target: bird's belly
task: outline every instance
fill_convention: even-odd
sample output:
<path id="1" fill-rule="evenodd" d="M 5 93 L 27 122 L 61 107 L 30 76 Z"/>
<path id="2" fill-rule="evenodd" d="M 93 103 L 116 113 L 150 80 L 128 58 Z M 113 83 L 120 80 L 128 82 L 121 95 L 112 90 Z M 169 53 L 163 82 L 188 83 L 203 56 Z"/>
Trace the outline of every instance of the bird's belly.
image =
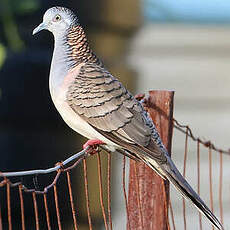
<path id="1" fill-rule="evenodd" d="M 68 104 L 66 100 L 66 96 L 69 86 L 73 83 L 74 79 L 74 76 L 78 74 L 79 70 L 82 66 L 80 65 L 68 73 L 64 79 L 58 81 L 57 76 L 61 76 L 65 74 L 63 74 L 51 71 L 50 78 L 50 91 L 52 99 L 56 108 L 59 112 L 63 119 L 67 124 L 68 126 L 80 134 L 84 136 L 89 139 L 98 139 L 102 141 L 107 144 L 110 150 L 113 151 L 119 146 L 106 138 L 89 125 L 89 124 L 76 113 L 74 111 Z M 59 82 L 58 84 L 56 83 Z"/>
<path id="2" fill-rule="evenodd" d="M 55 105 L 55 106 L 61 115 L 63 119 L 68 125 L 71 128 L 80 134 L 84 136 L 89 139 L 98 139 L 109 145 L 111 151 L 114 151 L 118 146 L 114 143 L 106 138 L 89 125 L 88 123 L 72 110 L 72 109 L 68 104 L 66 101 L 61 101 L 63 102 L 53 100 Z"/>

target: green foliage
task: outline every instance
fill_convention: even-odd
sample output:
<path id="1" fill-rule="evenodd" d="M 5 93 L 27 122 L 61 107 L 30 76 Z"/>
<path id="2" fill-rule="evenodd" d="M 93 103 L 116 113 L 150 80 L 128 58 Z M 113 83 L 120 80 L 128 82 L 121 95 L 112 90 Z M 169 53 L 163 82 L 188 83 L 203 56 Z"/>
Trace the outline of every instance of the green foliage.
<path id="1" fill-rule="evenodd" d="M 0 69 L 4 63 L 4 62 L 6 58 L 6 49 L 0 42 Z"/>
<path id="2" fill-rule="evenodd" d="M 0 19 L 2 22 L 3 27 L 5 36 L 7 41 L 7 46 L 12 50 L 16 52 L 20 51 L 25 47 L 23 41 L 20 37 L 19 33 L 18 32 L 18 28 L 17 23 L 15 19 L 15 15 L 24 15 L 38 9 L 39 7 L 39 1 L 37 0 L 22 0 L 18 1 L 12 0 L 1 0 L 0 4 L 2 9 L 2 11 L 0 15 Z"/>
<path id="3" fill-rule="evenodd" d="M 18 1 L 12 0 L 10 2 L 11 7 L 15 13 L 21 14 L 30 13 L 32 11 L 34 11 L 38 9 L 39 7 L 39 1 L 37 0 L 22 0 Z"/>

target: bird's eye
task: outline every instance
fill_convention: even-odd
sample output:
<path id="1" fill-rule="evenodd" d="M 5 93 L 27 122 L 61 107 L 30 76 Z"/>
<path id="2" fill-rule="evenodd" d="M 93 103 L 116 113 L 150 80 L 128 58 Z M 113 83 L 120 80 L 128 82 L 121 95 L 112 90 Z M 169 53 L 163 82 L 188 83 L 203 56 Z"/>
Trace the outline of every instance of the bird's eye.
<path id="1" fill-rule="evenodd" d="M 56 22 L 61 20 L 61 16 L 58 14 L 54 17 L 53 21 Z"/>

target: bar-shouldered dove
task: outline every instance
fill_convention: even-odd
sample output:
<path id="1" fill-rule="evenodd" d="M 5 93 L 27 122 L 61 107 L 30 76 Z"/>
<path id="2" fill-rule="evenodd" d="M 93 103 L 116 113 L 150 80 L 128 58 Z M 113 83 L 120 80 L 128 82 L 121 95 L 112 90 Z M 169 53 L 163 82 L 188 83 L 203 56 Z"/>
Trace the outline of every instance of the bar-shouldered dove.
<path id="1" fill-rule="evenodd" d="M 189 199 L 202 214 L 207 217 L 212 224 L 216 229 L 223 230 L 223 226 L 179 172 L 168 154 L 152 121 L 140 102 L 136 100 L 124 86 L 105 68 L 103 64 L 90 48 L 84 31 L 80 24 L 76 15 L 69 9 L 62 7 L 54 7 L 47 10 L 43 18 L 43 22 L 32 32 L 35 34 L 44 29 L 51 31 L 54 36 L 54 50 L 50 72 L 49 85 L 52 99 L 57 109 L 66 123 L 74 130 L 89 139 L 93 139 L 93 141 L 89 141 L 87 145 L 104 144 L 111 150 L 120 150 L 125 151 L 143 161 L 164 179 L 168 179 L 178 190 L 185 198 Z"/>

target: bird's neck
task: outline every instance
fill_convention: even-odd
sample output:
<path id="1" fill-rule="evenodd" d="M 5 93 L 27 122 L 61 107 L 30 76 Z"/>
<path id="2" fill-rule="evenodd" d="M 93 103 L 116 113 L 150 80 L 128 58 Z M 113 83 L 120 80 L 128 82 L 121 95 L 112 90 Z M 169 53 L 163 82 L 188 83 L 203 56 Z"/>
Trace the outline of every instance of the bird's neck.
<path id="1" fill-rule="evenodd" d="M 90 47 L 85 33 L 83 29 L 80 25 L 75 25 L 70 28 L 66 33 L 58 36 L 57 34 L 55 37 L 55 41 L 54 56 L 53 58 L 57 61 L 63 61 L 66 66 L 70 69 L 71 69 L 82 63 L 92 63 L 101 64 L 100 60 L 97 57 L 93 52 Z"/>
<path id="2" fill-rule="evenodd" d="M 53 57 L 51 66 L 50 75 L 50 88 L 57 88 L 62 82 L 69 71 L 75 67 L 80 66 L 84 63 L 94 63 L 98 65 L 102 65 L 101 61 L 97 57 L 90 48 L 87 40 L 86 35 L 82 27 L 78 25 L 72 27 L 64 34 L 55 34 L 55 41 Z"/>
<path id="3" fill-rule="evenodd" d="M 68 56 L 74 63 L 75 61 L 75 65 L 78 65 L 82 63 L 92 63 L 101 64 L 100 60 L 97 57 L 93 52 L 90 47 L 84 31 L 82 27 L 78 25 L 77 25 L 70 28 L 66 36 L 66 41 Z"/>

